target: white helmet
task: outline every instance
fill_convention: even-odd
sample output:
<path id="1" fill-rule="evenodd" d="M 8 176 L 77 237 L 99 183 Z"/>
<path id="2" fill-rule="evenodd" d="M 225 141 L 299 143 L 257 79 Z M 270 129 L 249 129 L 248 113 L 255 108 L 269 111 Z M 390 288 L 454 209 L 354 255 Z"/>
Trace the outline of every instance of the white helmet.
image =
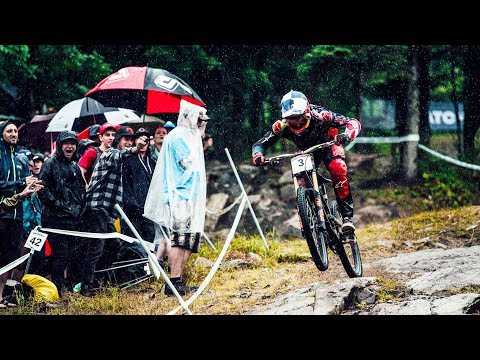
<path id="1" fill-rule="evenodd" d="M 298 91 L 291 90 L 291 91 L 284 95 L 281 101 L 282 118 L 287 119 L 291 117 L 297 117 L 301 115 L 305 115 L 306 119 L 310 119 L 311 117 L 308 100 L 304 94 Z"/>

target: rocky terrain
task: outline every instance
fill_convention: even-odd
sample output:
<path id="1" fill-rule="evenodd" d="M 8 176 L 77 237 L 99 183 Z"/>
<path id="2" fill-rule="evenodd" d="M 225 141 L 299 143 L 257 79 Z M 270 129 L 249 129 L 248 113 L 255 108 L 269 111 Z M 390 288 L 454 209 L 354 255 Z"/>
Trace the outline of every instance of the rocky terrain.
<path id="1" fill-rule="evenodd" d="M 250 314 L 273 314 L 277 315 L 308 314 L 388 315 L 467 314 L 480 314 L 480 239 L 463 244 L 435 243 L 428 246 L 416 246 L 419 251 L 395 255 L 395 251 L 391 251 L 392 256 L 370 262 L 364 262 L 364 273 L 374 273 L 378 270 L 396 277 L 398 283 L 388 294 L 389 300 L 379 299 L 378 292 L 381 287 L 379 278 L 372 276 L 355 279 L 343 278 L 339 280 L 313 283 L 283 295 L 266 307 L 254 310 Z M 276 167 L 257 168 L 248 164 L 236 164 L 237 170 L 262 229 L 274 232 L 279 238 L 300 237 L 292 180 L 288 164 Z M 218 162 L 207 164 L 209 195 L 207 206 L 211 213 L 207 218 L 206 233 L 212 236 L 226 237 L 236 214 L 235 207 L 223 214 L 221 210 L 233 205 L 242 193 L 230 166 Z M 370 223 L 383 223 L 399 217 L 410 215 L 409 208 L 392 203 L 356 196 L 355 201 L 355 223 L 358 228 Z M 348 161 L 354 177 L 361 171 L 381 171 L 377 176 L 388 173 L 391 166 L 388 160 L 372 156 L 352 155 Z M 251 233 L 258 232 L 249 212 L 245 210 L 237 231 Z M 352 183 L 353 191 L 357 190 L 356 184 Z M 406 240 L 405 246 L 414 246 Z"/>
<path id="2" fill-rule="evenodd" d="M 259 222 L 264 231 L 274 231 L 277 236 L 287 238 L 291 236 L 301 237 L 296 210 L 295 197 L 290 169 L 288 161 L 278 166 L 256 167 L 247 163 L 234 164 Z M 207 177 L 208 191 L 207 208 L 209 212 L 206 221 L 205 232 L 211 237 L 217 235 L 224 238 L 234 220 L 237 208 L 234 204 L 241 194 L 241 188 L 228 161 L 223 162 L 213 161 L 207 163 Z M 371 155 L 361 155 L 351 154 L 348 159 L 348 163 L 352 177 L 351 185 L 354 196 L 355 211 L 354 220 L 357 228 L 369 223 L 384 223 L 392 219 L 409 214 L 409 209 L 398 204 L 379 202 L 379 199 L 366 198 L 354 193 L 362 182 L 355 180 L 363 177 L 362 173 L 374 174 L 378 177 L 383 177 L 390 172 L 392 165 L 390 159 Z M 237 230 L 249 233 L 258 232 L 250 212 L 246 209 Z M 234 206 L 230 212 L 222 212 L 230 206 Z M 333 190 L 330 189 L 330 200 L 334 199 Z M 322 164 L 321 171 L 325 170 Z"/>

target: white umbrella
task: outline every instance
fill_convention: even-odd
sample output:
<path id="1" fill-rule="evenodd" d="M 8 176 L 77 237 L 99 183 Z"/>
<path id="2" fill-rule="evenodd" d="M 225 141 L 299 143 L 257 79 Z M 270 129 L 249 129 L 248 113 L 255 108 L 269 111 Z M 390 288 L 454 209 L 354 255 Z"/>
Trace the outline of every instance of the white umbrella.
<path id="1" fill-rule="evenodd" d="M 100 116 L 102 114 L 106 114 L 107 112 L 118 111 L 118 108 L 112 107 L 106 107 L 94 99 L 87 97 L 85 97 L 71 102 L 62 107 L 52 119 L 48 125 L 46 132 L 60 132 L 66 130 L 80 131 L 93 124 L 97 123 L 96 116 Z"/>
<path id="2" fill-rule="evenodd" d="M 127 124 L 142 122 L 142 117 L 132 110 L 124 108 L 118 108 L 117 111 L 112 111 L 104 113 L 105 119 L 106 117 L 107 122 L 114 125 Z"/>

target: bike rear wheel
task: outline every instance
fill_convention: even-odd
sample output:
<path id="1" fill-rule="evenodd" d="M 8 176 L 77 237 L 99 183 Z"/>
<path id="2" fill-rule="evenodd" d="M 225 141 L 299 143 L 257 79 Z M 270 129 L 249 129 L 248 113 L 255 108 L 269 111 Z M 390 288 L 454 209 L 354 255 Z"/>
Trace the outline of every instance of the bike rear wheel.
<path id="1" fill-rule="evenodd" d="M 315 204 L 315 199 L 313 190 L 302 187 L 298 187 L 297 198 L 298 210 L 301 222 L 304 237 L 306 240 L 315 265 L 321 271 L 327 270 L 329 263 L 326 245 L 326 240 L 323 233 L 319 228 L 319 221 L 316 213 Z"/>
<path id="2" fill-rule="evenodd" d="M 350 278 L 361 277 L 363 273 L 363 270 L 360 252 L 356 238 L 351 241 L 347 241 L 341 233 L 340 229 L 338 229 L 338 225 L 335 224 L 337 235 L 336 239 L 340 240 L 336 242 L 335 247 L 344 268 L 347 274 Z M 330 208 L 332 213 L 337 220 L 341 223 L 343 222 L 343 218 L 339 211 L 337 202 L 332 200 Z"/>

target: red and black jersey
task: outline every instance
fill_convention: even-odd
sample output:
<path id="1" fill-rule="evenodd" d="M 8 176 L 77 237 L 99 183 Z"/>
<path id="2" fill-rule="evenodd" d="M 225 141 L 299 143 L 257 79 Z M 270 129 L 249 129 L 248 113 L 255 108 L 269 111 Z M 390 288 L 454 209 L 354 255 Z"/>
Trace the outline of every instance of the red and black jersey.
<path id="1" fill-rule="evenodd" d="M 264 154 L 268 148 L 277 142 L 280 138 L 284 138 L 290 140 L 295 143 L 300 150 L 304 150 L 314 145 L 332 140 L 338 133 L 338 129 L 344 127 L 351 141 L 357 136 L 361 129 L 361 124 L 357 119 L 348 117 L 331 111 L 323 107 L 316 105 L 310 105 L 311 120 L 309 124 L 301 134 L 295 134 L 288 126 L 284 120 L 278 120 L 272 125 L 272 129 L 270 130 L 252 146 L 252 156 L 259 152 Z"/>

